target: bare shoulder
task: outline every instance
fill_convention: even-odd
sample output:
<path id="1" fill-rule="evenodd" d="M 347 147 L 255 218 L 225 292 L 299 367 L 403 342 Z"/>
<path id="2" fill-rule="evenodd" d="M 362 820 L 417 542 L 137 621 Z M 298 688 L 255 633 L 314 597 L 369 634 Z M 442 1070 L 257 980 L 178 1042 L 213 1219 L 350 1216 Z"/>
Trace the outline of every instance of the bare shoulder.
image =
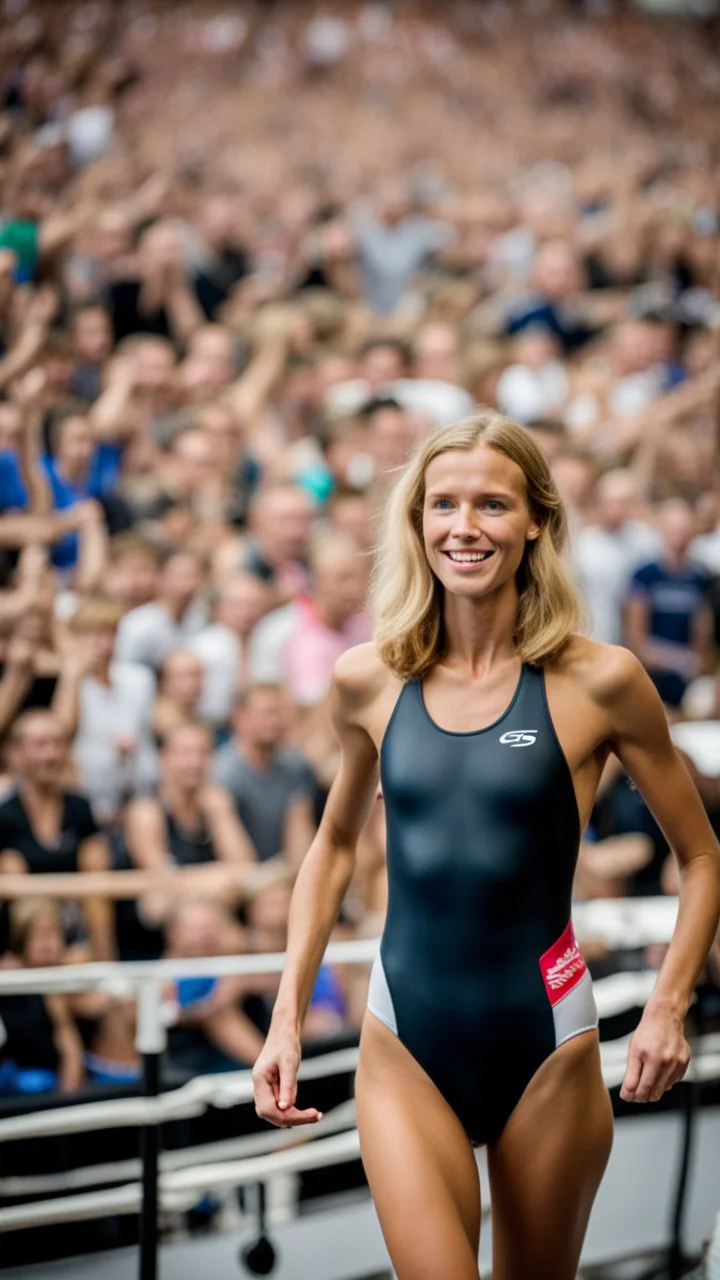
<path id="1" fill-rule="evenodd" d="M 132 799 L 127 805 L 125 811 L 125 820 L 136 823 L 140 823 L 157 820 L 160 810 L 158 800 L 152 796 L 140 796 Z"/>
<path id="2" fill-rule="evenodd" d="M 335 663 L 332 696 L 332 711 L 336 729 L 341 732 L 343 727 L 362 729 L 376 745 L 382 741 L 383 733 L 402 684 L 399 678 L 382 662 L 373 643 L 369 642 L 349 649 Z"/>
<path id="3" fill-rule="evenodd" d="M 642 665 L 632 652 L 621 646 L 598 642 L 579 635 L 575 635 L 551 667 L 577 684 L 599 706 L 610 707 L 632 694 L 642 690 L 650 682 Z"/>
<path id="4" fill-rule="evenodd" d="M 205 785 L 202 794 L 202 804 L 206 813 L 223 812 L 227 809 L 228 805 L 232 804 L 232 799 L 226 788 L 214 782 L 210 782 Z"/>
<path id="5" fill-rule="evenodd" d="M 366 705 L 380 695 L 391 681 L 396 679 L 381 660 L 373 642 L 367 642 L 348 649 L 336 660 L 333 671 L 333 681 L 335 689 L 344 705 L 355 709 Z"/>

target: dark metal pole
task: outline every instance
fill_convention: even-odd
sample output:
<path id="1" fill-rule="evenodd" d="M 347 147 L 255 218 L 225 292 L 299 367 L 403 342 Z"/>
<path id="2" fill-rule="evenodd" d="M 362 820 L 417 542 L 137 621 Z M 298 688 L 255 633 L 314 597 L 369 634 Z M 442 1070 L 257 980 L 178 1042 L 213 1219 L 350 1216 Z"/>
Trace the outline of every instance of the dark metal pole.
<path id="1" fill-rule="evenodd" d="M 140 1143 L 142 1166 L 142 1200 L 140 1214 L 139 1280 L 157 1280 L 158 1268 L 159 1158 L 161 1147 L 161 1126 L 157 1123 L 147 1123 L 141 1126 Z M 142 982 L 139 993 L 136 1046 L 143 1059 L 143 1097 L 156 1100 L 160 1091 L 160 1072 L 161 1058 L 166 1042 L 165 1030 L 161 1021 L 161 988 L 158 981 L 149 979 Z"/>
<path id="2" fill-rule="evenodd" d="M 158 1172 L 160 1145 L 160 1125 L 151 1123 L 142 1126 L 140 1144 L 142 1167 L 142 1198 L 140 1218 L 140 1263 L 139 1274 L 140 1280 L 157 1280 L 158 1244 L 158 1212 L 159 1208 L 158 1185 Z M 157 1098 L 159 1092 L 160 1070 L 160 1053 L 144 1053 L 143 1058 L 143 1097 Z"/>

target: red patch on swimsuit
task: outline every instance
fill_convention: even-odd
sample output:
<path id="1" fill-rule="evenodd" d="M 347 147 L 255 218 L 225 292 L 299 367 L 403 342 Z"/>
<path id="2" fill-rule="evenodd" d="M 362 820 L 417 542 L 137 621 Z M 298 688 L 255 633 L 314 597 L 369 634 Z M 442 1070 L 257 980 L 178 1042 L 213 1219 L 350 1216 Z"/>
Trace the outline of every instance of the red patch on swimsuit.
<path id="1" fill-rule="evenodd" d="M 549 1001 L 553 1006 L 576 986 L 587 970 L 586 965 L 575 936 L 571 920 L 558 940 L 539 958 L 542 975 Z"/>

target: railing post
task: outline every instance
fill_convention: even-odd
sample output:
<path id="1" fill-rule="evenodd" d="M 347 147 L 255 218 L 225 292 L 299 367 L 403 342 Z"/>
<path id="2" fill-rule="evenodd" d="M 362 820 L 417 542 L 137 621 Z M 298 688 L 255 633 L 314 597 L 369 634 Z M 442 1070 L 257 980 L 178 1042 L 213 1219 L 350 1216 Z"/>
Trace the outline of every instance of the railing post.
<path id="1" fill-rule="evenodd" d="M 158 1216 L 159 1210 L 158 1177 L 159 1155 L 161 1147 L 161 1129 L 158 1123 L 147 1123 L 141 1126 L 140 1143 L 142 1166 L 142 1198 L 140 1220 L 139 1280 L 158 1280 Z M 143 1097 L 157 1098 L 160 1091 L 160 1071 L 161 1057 L 166 1045 L 166 1034 L 161 1018 L 162 988 L 160 980 L 148 978 L 141 981 L 138 996 L 136 1048 L 143 1058 Z"/>

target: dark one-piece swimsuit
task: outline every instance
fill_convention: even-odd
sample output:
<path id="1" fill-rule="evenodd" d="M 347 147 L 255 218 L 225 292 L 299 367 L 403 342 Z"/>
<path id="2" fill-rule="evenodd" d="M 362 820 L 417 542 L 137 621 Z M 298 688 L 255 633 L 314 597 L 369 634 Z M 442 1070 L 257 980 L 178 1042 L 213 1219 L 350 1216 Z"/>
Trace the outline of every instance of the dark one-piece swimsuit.
<path id="1" fill-rule="evenodd" d="M 571 892 L 581 828 L 572 778 L 549 713 L 543 669 L 524 664 L 513 699 L 504 714 L 490 726 L 474 732 L 443 731 L 427 714 L 420 681 L 404 684 L 386 730 L 379 758 L 386 814 L 389 898 L 385 927 L 371 977 L 368 1006 L 399 1038 L 450 1104 L 473 1143 L 496 1140 L 534 1073 L 559 1044 L 597 1025 L 598 1017 L 589 973 L 575 938 L 571 920 Z"/>

